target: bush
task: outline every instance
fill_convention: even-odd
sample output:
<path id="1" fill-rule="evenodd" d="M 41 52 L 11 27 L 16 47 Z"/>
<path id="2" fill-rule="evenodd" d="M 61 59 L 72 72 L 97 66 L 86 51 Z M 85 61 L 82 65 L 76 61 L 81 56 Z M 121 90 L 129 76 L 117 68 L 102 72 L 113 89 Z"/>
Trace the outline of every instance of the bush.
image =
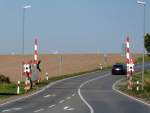
<path id="1" fill-rule="evenodd" d="M 2 73 L 0 76 L 0 84 L 6 83 L 10 83 L 10 81 L 9 77 L 5 77 Z"/>

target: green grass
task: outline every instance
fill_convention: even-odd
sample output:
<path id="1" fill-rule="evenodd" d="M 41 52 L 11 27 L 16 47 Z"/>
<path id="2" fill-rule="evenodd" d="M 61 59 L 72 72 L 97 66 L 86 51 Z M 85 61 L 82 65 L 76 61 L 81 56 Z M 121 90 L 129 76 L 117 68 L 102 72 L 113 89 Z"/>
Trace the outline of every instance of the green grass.
<path id="1" fill-rule="evenodd" d="M 76 76 L 87 73 L 94 72 L 100 69 L 96 69 L 92 70 L 83 72 L 76 73 L 64 75 L 50 78 L 49 78 L 48 82 L 47 80 L 43 80 L 38 83 L 39 84 L 33 85 L 33 89 L 26 93 L 32 92 L 30 91 L 34 91 L 51 83 L 58 80 L 64 79 L 70 77 Z M 13 83 L 7 84 L 0 84 L 0 99 L 4 99 L 12 96 L 17 95 L 17 84 L 12 82 Z M 25 94 L 24 86 L 24 82 L 21 82 L 20 89 L 21 87 L 20 91 L 20 94 Z"/>
<path id="2" fill-rule="evenodd" d="M 134 82 L 133 89 L 132 90 L 128 90 L 127 87 L 127 80 L 123 80 L 119 85 L 119 89 L 129 94 L 130 95 L 135 96 L 139 98 L 142 98 L 146 100 L 150 101 L 150 70 L 146 70 L 144 76 L 144 89 L 142 92 L 141 83 L 141 74 L 135 75 L 133 77 L 133 84 Z M 140 83 L 140 89 L 137 93 L 136 88 L 136 82 L 139 81 Z"/>
<path id="3" fill-rule="evenodd" d="M 17 84 L 13 82 L 11 83 L 7 84 L 9 83 L 0 84 L 0 99 L 4 99 L 12 96 L 17 95 Z M 20 94 L 24 94 L 25 93 L 24 89 L 24 85 L 23 82 L 20 86 L 21 90 L 20 88 Z"/>
<path id="4" fill-rule="evenodd" d="M 144 61 L 146 62 L 150 62 L 150 56 L 146 56 L 148 55 L 144 56 Z M 137 59 L 137 63 L 142 63 L 142 57 L 140 57 Z"/>

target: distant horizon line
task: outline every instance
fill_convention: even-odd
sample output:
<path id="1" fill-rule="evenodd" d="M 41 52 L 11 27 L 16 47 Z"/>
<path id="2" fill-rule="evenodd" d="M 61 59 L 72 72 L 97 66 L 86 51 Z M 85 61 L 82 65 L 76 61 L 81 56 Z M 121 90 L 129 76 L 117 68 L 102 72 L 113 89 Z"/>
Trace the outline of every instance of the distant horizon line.
<path id="1" fill-rule="evenodd" d="M 68 54 L 95 54 L 99 55 L 98 54 L 102 55 L 105 54 L 103 55 L 112 54 L 119 54 L 123 56 L 126 56 L 118 52 L 102 53 L 92 52 L 81 52 L 83 53 L 79 52 L 78 53 L 76 52 L 65 52 L 63 53 L 56 53 L 58 54 L 52 53 L 40 53 L 37 55 L 61 55 L 65 54 L 63 55 Z M 34 55 L 31 53 L 27 53 L 23 54 L 19 53 L 21 54 L 17 53 L 15 54 L 0 54 L 0 56 L 7 55 L 11 55 L 9 56 L 13 55 L 12 56 L 18 55 L 21 56 L 26 55 L 24 56 L 29 55 Z M 132 52 L 134 53 L 130 53 L 133 54 L 143 54 L 139 52 Z M 145 55 L 147 55 L 146 52 Z"/>

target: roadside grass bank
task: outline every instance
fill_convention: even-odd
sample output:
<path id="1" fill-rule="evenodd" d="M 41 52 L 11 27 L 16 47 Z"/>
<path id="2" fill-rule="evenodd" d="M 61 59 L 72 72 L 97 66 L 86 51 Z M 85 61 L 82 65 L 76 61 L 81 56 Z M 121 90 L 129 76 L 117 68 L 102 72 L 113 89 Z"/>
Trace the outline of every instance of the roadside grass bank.
<path id="1" fill-rule="evenodd" d="M 12 96 L 17 95 L 17 84 L 13 82 L 9 83 L 0 84 L 0 100 L 7 98 Z M 24 88 L 24 84 L 23 81 L 20 85 L 20 94 L 24 94 L 25 92 Z"/>
<path id="2" fill-rule="evenodd" d="M 25 93 L 24 86 L 25 86 L 23 81 L 22 83 L 21 81 L 20 88 L 20 94 L 18 95 L 22 95 L 31 93 L 39 89 L 40 89 L 45 86 L 53 82 L 67 78 L 76 76 L 92 72 L 95 72 L 101 70 L 97 68 L 98 69 L 95 69 L 87 71 L 81 72 L 70 74 L 60 76 L 54 77 L 52 77 L 47 80 L 46 79 L 42 80 L 38 83 L 34 83 L 33 87 L 30 91 L 26 92 Z M 0 100 L 3 100 L 13 96 L 17 96 L 17 83 L 13 82 L 8 83 L 0 84 Z M 111 66 L 109 68 L 105 68 L 102 70 L 106 70 L 110 68 Z"/>
<path id="3" fill-rule="evenodd" d="M 145 63 L 146 62 L 150 62 L 150 56 L 145 55 L 144 58 Z M 141 65 L 142 61 L 142 57 L 138 57 L 140 58 L 137 58 L 137 62 L 135 63 L 140 63 Z"/>
<path id="4" fill-rule="evenodd" d="M 141 82 L 142 84 L 141 78 L 141 74 L 134 75 L 132 80 L 133 82 L 133 86 L 132 90 L 128 90 L 127 87 L 127 81 L 128 80 L 124 79 L 121 81 L 120 82 L 117 86 L 118 89 L 132 96 L 143 99 L 143 100 L 148 102 L 149 104 L 150 102 L 150 70 L 146 70 L 144 76 L 144 89 L 142 92 Z M 136 87 L 137 89 L 137 83 L 136 85 L 137 81 L 139 81 L 140 85 L 139 83 L 139 91 L 137 91 Z"/>

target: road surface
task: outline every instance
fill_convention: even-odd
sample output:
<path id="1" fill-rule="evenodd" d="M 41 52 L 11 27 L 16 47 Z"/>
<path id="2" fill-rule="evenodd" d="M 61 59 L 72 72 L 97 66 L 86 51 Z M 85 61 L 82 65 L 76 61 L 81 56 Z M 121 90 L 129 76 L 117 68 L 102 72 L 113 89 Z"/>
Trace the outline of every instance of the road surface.
<path id="1" fill-rule="evenodd" d="M 137 101 L 131 99 L 121 94 L 120 94 L 112 89 L 112 84 L 113 86 L 114 82 L 122 78 L 124 76 L 118 75 L 112 75 L 111 76 L 110 71 L 96 71 L 98 72 L 94 72 L 67 79 L 56 83 L 48 87 L 43 91 L 37 94 L 30 97 L 19 100 L 18 101 L 6 104 L 0 106 L 0 113 L 150 113 L 150 106 L 148 106 Z"/>

